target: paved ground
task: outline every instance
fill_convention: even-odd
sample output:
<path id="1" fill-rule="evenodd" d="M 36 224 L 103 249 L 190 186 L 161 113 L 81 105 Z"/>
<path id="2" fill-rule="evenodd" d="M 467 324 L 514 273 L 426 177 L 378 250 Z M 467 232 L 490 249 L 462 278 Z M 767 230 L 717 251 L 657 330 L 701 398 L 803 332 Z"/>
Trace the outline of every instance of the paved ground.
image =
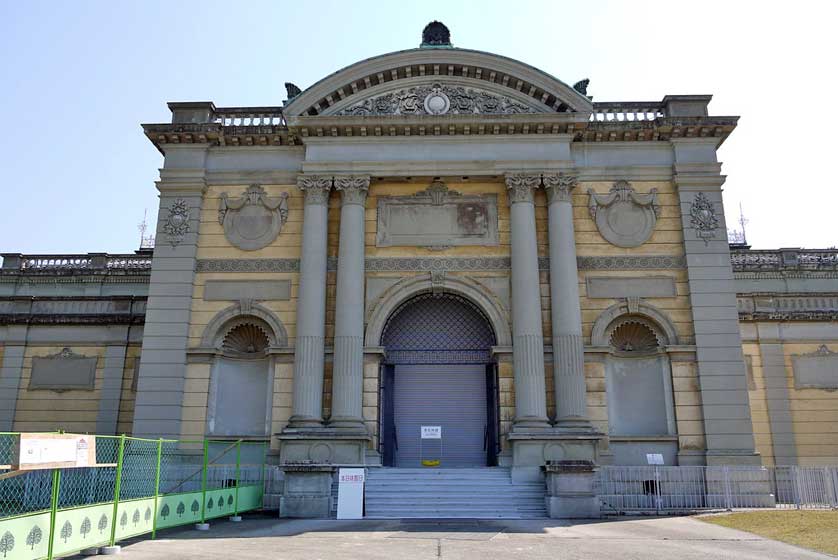
<path id="1" fill-rule="evenodd" d="M 205 533 L 188 528 L 161 532 L 156 541 L 142 540 L 124 545 L 122 556 L 125 560 L 165 559 L 169 560 L 206 559 L 357 560 L 414 560 L 437 559 L 489 560 L 513 559 L 544 560 L 570 559 L 669 560 L 711 559 L 715 560 L 826 559 L 831 557 L 746 533 L 709 524 L 691 518 L 622 518 L 608 521 L 568 522 L 555 520 L 517 521 L 379 521 L 289 520 L 252 516 L 237 524 L 224 521 L 214 521 L 210 531 Z"/>

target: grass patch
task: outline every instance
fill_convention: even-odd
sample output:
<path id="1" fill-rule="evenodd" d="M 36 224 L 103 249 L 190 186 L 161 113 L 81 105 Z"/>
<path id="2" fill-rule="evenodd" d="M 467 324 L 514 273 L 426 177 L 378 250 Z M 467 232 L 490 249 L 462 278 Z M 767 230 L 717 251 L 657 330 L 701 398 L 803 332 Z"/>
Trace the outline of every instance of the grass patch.
<path id="1" fill-rule="evenodd" d="M 838 511 L 808 511 L 795 510 L 791 511 L 755 511 L 697 517 L 702 521 L 726 527 L 745 531 L 769 538 L 825 553 L 838 555 Z"/>

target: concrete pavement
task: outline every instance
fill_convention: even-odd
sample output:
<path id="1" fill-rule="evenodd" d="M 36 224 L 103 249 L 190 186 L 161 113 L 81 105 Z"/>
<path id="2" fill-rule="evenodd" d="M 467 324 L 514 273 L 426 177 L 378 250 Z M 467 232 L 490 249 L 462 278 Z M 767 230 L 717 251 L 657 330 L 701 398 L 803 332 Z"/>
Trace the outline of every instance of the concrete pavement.
<path id="1" fill-rule="evenodd" d="M 493 521 L 385 520 L 342 521 L 328 520 L 282 520 L 251 515 L 241 523 L 214 520 L 210 532 L 199 532 L 189 528 L 161 532 L 156 541 L 140 540 L 124 546 L 122 556 L 127 560 L 168 559 L 215 559 L 348 560 L 433 560 L 442 559 L 487 560 L 505 559 L 550 560 L 562 559 L 679 560 L 708 559 L 718 560 L 825 559 L 832 557 L 742 532 L 683 517 L 661 518 L 622 518 L 604 521 L 514 520 Z"/>

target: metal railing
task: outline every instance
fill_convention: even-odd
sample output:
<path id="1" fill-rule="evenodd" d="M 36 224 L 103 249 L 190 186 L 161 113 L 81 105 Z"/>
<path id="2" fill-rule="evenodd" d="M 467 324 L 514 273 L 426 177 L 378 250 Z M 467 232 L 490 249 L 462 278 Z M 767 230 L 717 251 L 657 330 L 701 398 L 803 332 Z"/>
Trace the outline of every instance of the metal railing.
<path id="1" fill-rule="evenodd" d="M 603 514 L 645 513 L 666 514 L 708 510 L 750 508 L 780 508 L 821 509 L 838 508 L 838 467 L 823 467 L 675 466 L 603 466 L 598 469 L 595 487 Z"/>
<path id="2" fill-rule="evenodd" d="M 0 433 L 0 554 L 4 557 L 26 560 L 50 559 L 73 554 L 81 550 L 112 545 L 121 540 L 145 534 L 155 538 L 159 529 L 190 524 L 261 508 L 263 503 L 266 442 L 144 439 L 122 436 L 96 436 L 96 466 L 25 471 L 11 471 L 19 433 Z"/>

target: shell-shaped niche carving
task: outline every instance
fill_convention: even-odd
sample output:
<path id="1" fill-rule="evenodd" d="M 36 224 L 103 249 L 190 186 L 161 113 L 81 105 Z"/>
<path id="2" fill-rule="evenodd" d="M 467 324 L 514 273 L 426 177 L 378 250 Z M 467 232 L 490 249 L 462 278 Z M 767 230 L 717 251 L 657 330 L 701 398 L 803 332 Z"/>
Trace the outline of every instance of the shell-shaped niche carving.
<path id="1" fill-rule="evenodd" d="M 232 328 L 225 336 L 221 345 L 223 353 L 234 355 L 251 356 L 264 353 L 270 344 L 268 336 L 261 328 L 254 324 L 249 323 L 245 323 Z"/>
<path id="2" fill-rule="evenodd" d="M 610 339 L 610 344 L 617 350 L 621 352 L 629 352 L 646 353 L 654 351 L 659 347 L 660 343 L 657 335 L 650 326 L 639 320 L 632 320 L 630 319 L 618 325 L 612 332 Z"/>
<path id="3" fill-rule="evenodd" d="M 608 241 L 617 247 L 630 248 L 640 246 L 650 238 L 654 230 L 660 209 L 657 199 L 657 189 L 651 189 L 649 193 L 643 194 L 637 193 L 627 181 L 616 181 L 608 194 L 598 194 L 589 188 L 589 211 L 601 235 Z"/>

